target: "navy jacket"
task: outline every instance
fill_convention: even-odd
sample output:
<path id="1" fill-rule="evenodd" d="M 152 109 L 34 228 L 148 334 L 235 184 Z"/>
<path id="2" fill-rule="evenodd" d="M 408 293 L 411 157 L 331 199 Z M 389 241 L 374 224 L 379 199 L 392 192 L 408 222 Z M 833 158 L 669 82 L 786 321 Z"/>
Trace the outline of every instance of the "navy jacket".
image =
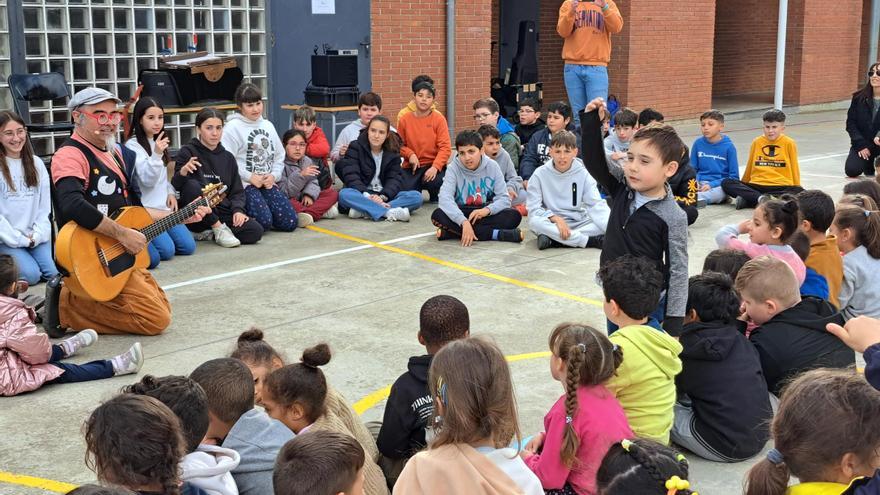
<path id="1" fill-rule="evenodd" d="M 375 174 L 376 166 L 366 132 L 362 131 L 357 139 L 351 143 L 345 155 L 335 166 L 336 175 L 342 179 L 345 188 L 352 188 L 360 192 L 369 191 L 369 186 Z M 401 190 L 402 176 L 401 159 L 400 154 L 384 151 L 382 157 L 379 178 L 383 189 L 376 194 L 384 195 L 390 200 L 394 199 Z"/>

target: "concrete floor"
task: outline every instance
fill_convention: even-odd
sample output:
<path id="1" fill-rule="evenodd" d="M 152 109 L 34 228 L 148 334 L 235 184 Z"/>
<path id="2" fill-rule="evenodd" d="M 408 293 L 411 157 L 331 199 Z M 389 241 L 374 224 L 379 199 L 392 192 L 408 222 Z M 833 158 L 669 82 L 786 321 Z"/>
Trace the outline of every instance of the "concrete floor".
<path id="1" fill-rule="evenodd" d="M 583 299 L 599 300 L 602 294 L 593 281 L 600 253 L 595 250 L 556 249 L 539 252 L 530 233 L 523 244 L 484 243 L 465 249 L 452 242 L 437 243 L 431 236 L 430 205 L 416 213 L 409 224 L 340 219 L 319 222 L 319 227 L 406 250 L 577 296 L 555 295 L 418 258 L 313 231 L 300 230 L 293 234 L 270 233 L 258 246 L 228 250 L 200 242 L 197 256 L 163 263 L 153 274 L 167 290 L 173 307 L 173 324 L 163 336 L 141 339 L 147 359 L 141 375 L 189 374 L 200 362 L 229 354 L 238 334 L 253 325 L 263 328 L 269 341 L 295 361 L 303 348 L 324 340 L 331 345 L 335 356 L 326 369 L 329 381 L 353 403 L 391 383 L 405 369 L 408 356 L 423 353 L 416 339 L 419 306 L 430 296 L 443 293 L 459 297 L 469 306 L 474 334 L 491 334 L 507 355 L 547 351 L 547 335 L 557 322 L 580 321 L 604 328 L 602 308 Z M 81 425 L 92 409 L 138 377 L 128 376 L 103 381 L 46 387 L 34 393 L 1 400 L 0 471 L 74 483 L 92 482 L 95 476 L 85 467 Z M 845 181 L 842 170 L 849 143 L 844 130 L 845 111 L 793 115 L 786 132 L 798 142 L 804 186 L 822 189 L 838 199 Z M 543 415 L 562 390 L 550 377 L 546 357 L 512 362 L 523 432 L 527 435 L 541 429 Z M 705 255 L 714 248 L 713 235 L 720 226 L 747 218 L 751 210 L 736 212 L 731 205 L 705 208 L 690 232 L 690 270 L 697 273 Z M 704 494 L 738 493 L 749 462 L 727 465 L 705 462 L 691 456 L 692 484 Z M 737 145 L 742 166 L 752 139 L 760 133 L 760 119 L 733 121 L 727 131 Z M 85 361 L 113 356 L 127 348 L 136 337 L 106 336 L 74 361 Z M 0 483 L 0 494 L 35 494 L 47 491 Z M 691 144 L 700 129 L 692 124 L 678 128 L 686 143 Z M 362 414 L 365 420 L 381 419 L 382 402 Z"/>

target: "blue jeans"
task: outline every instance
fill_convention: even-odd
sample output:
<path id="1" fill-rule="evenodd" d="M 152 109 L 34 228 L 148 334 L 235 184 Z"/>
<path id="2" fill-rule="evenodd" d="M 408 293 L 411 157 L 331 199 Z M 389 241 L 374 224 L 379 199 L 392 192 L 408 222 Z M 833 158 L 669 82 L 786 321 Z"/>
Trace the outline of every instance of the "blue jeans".
<path id="1" fill-rule="evenodd" d="M 8 254 L 14 259 L 19 271 L 19 279 L 27 281 L 31 285 L 39 283 L 41 279 L 48 279 L 59 273 L 53 259 L 53 255 L 51 242 L 46 241 L 32 248 L 11 248 L 4 245 L 0 245 L 0 254 Z"/>
<path id="2" fill-rule="evenodd" d="M 697 193 L 699 200 L 705 200 L 707 204 L 719 204 L 724 202 L 728 197 L 720 185 L 712 188 L 708 191 L 702 192 L 702 191 Z"/>
<path id="3" fill-rule="evenodd" d="M 74 364 L 58 362 L 64 357 L 64 352 L 60 345 L 52 345 L 52 352 L 49 363 L 63 370 L 64 374 L 46 383 L 72 383 L 90 381 L 114 377 L 114 371 L 111 361 L 107 360 L 103 360 L 95 361 L 78 365 Z"/>
<path id="4" fill-rule="evenodd" d="M 352 188 L 344 188 L 339 193 L 339 204 L 346 208 L 353 209 L 367 214 L 375 221 L 382 219 L 385 215 L 389 208 L 384 207 L 366 197 L 360 192 Z M 388 203 L 391 208 L 407 208 L 412 212 L 420 207 L 423 201 L 421 191 L 400 191 L 395 198 Z"/>
<path id="5" fill-rule="evenodd" d="M 609 82 L 608 77 L 607 67 L 586 65 L 564 64 L 564 81 L 573 115 L 572 122 L 578 128 L 580 124 L 577 114 L 583 110 L 591 100 L 600 97 L 607 100 Z"/>
<path id="6" fill-rule="evenodd" d="M 249 185 L 245 188 L 246 202 L 246 209 L 248 216 L 254 218 L 263 228 L 267 232 L 271 229 L 287 232 L 291 232 L 296 229 L 298 222 L 297 215 L 287 196 L 276 186 L 269 189 Z"/>
<path id="7" fill-rule="evenodd" d="M 666 304 L 666 295 L 664 294 L 661 298 L 660 302 L 657 308 L 649 315 L 648 320 L 645 325 L 652 327 L 662 332 L 664 331 L 662 327 L 662 322 L 665 316 Z M 618 330 L 618 326 L 609 320 L 606 320 L 607 324 L 607 333 L 609 336 Z"/>
<path id="8" fill-rule="evenodd" d="M 176 255 L 190 255 L 194 253 L 196 246 L 194 238 L 185 225 L 178 224 L 153 239 L 148 246 L 148 250 L 150 257 L 150 265 L 147 269 L 152 269 L 159 265 L 160 261 L 168 261 Z"/>

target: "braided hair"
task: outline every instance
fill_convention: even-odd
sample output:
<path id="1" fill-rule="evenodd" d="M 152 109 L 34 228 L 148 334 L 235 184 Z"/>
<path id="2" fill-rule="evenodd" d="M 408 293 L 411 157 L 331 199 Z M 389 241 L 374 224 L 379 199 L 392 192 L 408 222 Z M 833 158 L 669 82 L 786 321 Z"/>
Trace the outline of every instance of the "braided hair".
<path id="1" fill-rule="evenodd" d="M 688 481 L 689 465 L 684 456 L 669 447 L 644 439 L 625 440 L 612 446 L 606 455 L 597 473 L 597 481 L 598 491 L 604 495 L 645 494 L 686 495 L 698 495 L 691 490 Z"/>
<path id="2" fill-rule="evenodd" d="M 565 388 L 566 392 L 565 399 L 566 423 L 561 452 L 563 463 L 570 468 L 576 463 L 576 455 L 580 444 L 580 440 L 574 427 L 573 420 L 578 411 L 578 398 L 577 394 L 579 387 L 584 387 L 602 384 L 612 377 L 623 360 L 623 352 L 602 333 L 587 325 L 572 323 L 562 323 L 555 328 L 549 337 L 549 347 L 554 356 L 566 362 Z"/>

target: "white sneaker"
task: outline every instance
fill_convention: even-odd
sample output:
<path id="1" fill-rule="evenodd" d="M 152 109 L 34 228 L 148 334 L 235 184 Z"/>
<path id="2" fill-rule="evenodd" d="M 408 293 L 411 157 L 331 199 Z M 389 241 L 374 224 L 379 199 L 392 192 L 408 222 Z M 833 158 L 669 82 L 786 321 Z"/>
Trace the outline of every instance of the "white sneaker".
<path id="1" fill-rule="evenodd" d="M 365 213 L 360 211 L 353 208 L 351 208 L 348 214 L 349 218 L 354 219 L 366 218 L 367 216 Z"/>
<path id="2" fill-rule="evenodd" d="M 397 207 L 395 208 L 391 208 L 387 211 L 385 215 L 386 221 L 395 222 L 395 221 L 408 222 L 410 221 L 410 212 L 407 208 Z"/>
<path id="3" fill-rule="evenodd" d="M 219 227 L 212 228 L 214 236 L 214 242 L 221 247 L 230 248 L 238 247 L 241 243 L 239 239 L 235 237 L 230 228 L 225 224 L 221 223 Z"/>
<path id="4" fill-rule="evenodd" d="M 195 241 L 204 241 L 213 240 L 214 236 L 213 230 L 209 229 L 204 231 L 196 233 L 192 233 L 193 237 Z"/>
<path id="5" fill-rule="evenodd" d="M 93 345 L 98 339 L 98 335 L 96 331 L 92 329 L 84 329 L 75 335 L 64 340 L 59 345 L 63 348 L 65 358 L 73 356 L 81 349 Z"/>
<path id="6" fill-rule="evenodd" d="M 335 203 L 328 211 L 323 214 L 321 218 L 326 219 L 334 219 L 338 217 L 339 213 L 338 207 Z"/>
<path id="7" fill-rule="evenodd" d="M 144 358 L 140 342 L 136 342 L 128 351 L 118 356 L 111 358 L 111 362 L 114 370 L 114 376 L 137 373 L 141 368 L 144 362 Z"/>
<path id="8" fill-rule="evenodd" d="M 306 213 L 297 213 L 298 223 L 298 227 L 306 227 L 314 223 L 314 218 L 310 214 Z"/>

